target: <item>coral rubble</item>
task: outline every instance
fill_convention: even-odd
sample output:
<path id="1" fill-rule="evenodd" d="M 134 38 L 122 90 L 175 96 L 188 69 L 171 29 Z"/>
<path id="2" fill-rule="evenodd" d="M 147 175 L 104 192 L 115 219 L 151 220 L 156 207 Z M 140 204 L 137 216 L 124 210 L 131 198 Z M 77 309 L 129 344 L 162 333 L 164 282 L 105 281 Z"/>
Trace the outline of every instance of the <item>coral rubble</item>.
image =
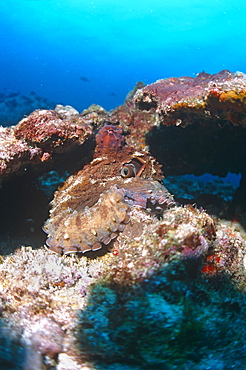
<path id="1" fill-rule="evenodd" d="M 29 366 L 33 362 L 38 370 L 44 365 L 70 370 L 72 365 L 79 369 L 103 369 L 115 364 L 115 368 L 144 369 L 150 366 L 188 369 L 195 366 L 206 367 L 211 361 L 225 367 L 233 363 L 244 365 L 243 346 L 245 335 L 245 316 L 243 308 L 245 304 L 245 268 L 246 242 L 237 226 L 214 220 L 203 211 L 187 205 L 187 207 L 174 207 L 166 211 L 160 220 L 144 209 L 133 206 L 131 220 L 119 236 L 112 252 L 95 259 L 73 256 L 61 256 L 43 248 L 34 251 L 31 247 L 23 247 L 10 256 L 0 259 L 1 316 L 4 332 L 11 348 L 15 342 L 20 355 L 16 360 Z M 198 355 L 193 357 L 194 346 Z M 213 338 L 213 347 L 211 342 L 208 338 Z M 226 347 L 228 356 L 223 352 Z"/>
<path id="2" fill-rule="evenodd" d="M 5 350 L 10 350 L 8 363 L 4 351 L 0 350 L 0 365 L 6 364 L 6 369 L 44 369 L 45 362 L 48 370 L 57 363 L 57 358 L 60 353 L 64 352 L 73 358 L 76 353 L 76 347 L 73 343 L 73 334 L 76 317 L 76 310 L 84 307 L 84 297 L 87 293 L 88 287 L 97 276 L 102 261 L 92 262 L 88 267 L 86 258 L 78 260 L 72 259 L 62 259 L 56 254 L 44 249 L 34 250 L 29 247 L 24 247 L 16 251 L 14 255 L 1 259 L 0 290 L 1 294 L 0 299 L 2 331 L 7 344 Z"/>

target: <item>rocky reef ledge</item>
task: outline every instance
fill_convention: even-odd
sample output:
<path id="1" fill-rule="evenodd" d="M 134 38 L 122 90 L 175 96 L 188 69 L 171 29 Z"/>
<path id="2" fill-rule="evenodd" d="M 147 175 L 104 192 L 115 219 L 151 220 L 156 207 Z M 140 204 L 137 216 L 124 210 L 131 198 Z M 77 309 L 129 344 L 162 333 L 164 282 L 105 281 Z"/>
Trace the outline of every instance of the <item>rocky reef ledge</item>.
<path id="1" fill-rule="evenodd" d="M 0 363 L 4 370 L 84 370 L 207 369 L 244 368 L 246 364 L 245 345 L 246 334 L 245 299 L 246 286 L 245 179 L 245 106 L 246 80 L 244 74 L 223 71 L 215 75 L 201 73 L 196 77 L 168 78 L 144 87 L 141 83 L 127 96 L 125 104 L 109 112 L 95 105 L 80 113 L 68 106 L 57 106 L 55 110 L 36 110 L 13 127 L 0 127 L 0 202 L 1 206 L 0 277 Z M 241 184 L 227 205 L 217 202 L 219 194 L 206 194 L 211 202 L 215 201 L 219 210 L 212 207 L 201 208 L 195 198 L 191 203 L 174 200 L 162 184 L 162 177 L 209 173 L 223 177 L 228 171 L 242 175 Z M 76 233 L 76 240 L 81 243 L 80 229 L 86 230 L 86 235 L 99 241 L 91 248 L 77 249 L 69 242 Z M 55 219 L 49 228 L 54 234 L 46 247 L 46 236 L 42 229 L 48 217 Z M 64 251 L 63 255 L 52 252 L 52 245 L 54 251 Z"/>

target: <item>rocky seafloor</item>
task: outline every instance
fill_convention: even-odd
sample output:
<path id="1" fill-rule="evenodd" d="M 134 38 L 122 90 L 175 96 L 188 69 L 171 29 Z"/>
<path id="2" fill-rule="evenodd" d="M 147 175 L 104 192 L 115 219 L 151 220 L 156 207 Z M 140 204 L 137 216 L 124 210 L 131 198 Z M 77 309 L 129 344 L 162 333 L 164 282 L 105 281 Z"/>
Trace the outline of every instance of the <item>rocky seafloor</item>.
<path id="1" fill-rule="evenodd" d="M 24 116 L 29 114 L 36 109 L 54 109 L 56 105 L 55 103 L 47 99 L 40 96 L 33 91 L 28 94 L 23 94 L 19 92 L 15 92 L 11 91 L 8 92 L 4 90 L 4 91 L 0 92 L 0 125 L 9 126 L 17 124 Z"/>
<path id="2" fill-rule="evenodd" d="M 15 126 L 0 128 L 1 223 L 0 260 L 0 369 L 47 370 L 75 370 L 114 369 L 118 370 L 171 369 L 221 370 L 245 368 L 246 362 L 246 319 L 245 315 L 246 291 L 246 212 L 245 195 L 246 79 L 244 74 L 223 71 L 215 75 L 202 73 L 195 77 L 171 78 L 146 86 L 140 84 L 128 95 L 124 104 L 109 112 L 98 106 L 94 105 L 80 113 L 68 106 L 57 106 L 55 110 L 39 109 L 23 119 Z M 221 179 L 202 187 L 190 182 L 183 175 L 201 175 L 205 173 L 223 177 L 229 172 L 242 175 L 239 186 L 224 183 Z"/>

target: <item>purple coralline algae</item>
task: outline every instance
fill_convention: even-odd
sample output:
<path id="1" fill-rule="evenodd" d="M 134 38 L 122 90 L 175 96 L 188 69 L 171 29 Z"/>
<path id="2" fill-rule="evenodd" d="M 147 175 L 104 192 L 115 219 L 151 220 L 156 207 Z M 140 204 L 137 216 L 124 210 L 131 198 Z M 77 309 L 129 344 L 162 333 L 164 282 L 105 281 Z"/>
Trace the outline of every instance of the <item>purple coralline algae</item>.
<path id="1" fill-rule="evenodd" d="M 134 97 L 134 101 L 137 107 L 141 110 L 149 110 L 154 108 L 158 114 L 160 121 L 165 125 L 185 126 L 194 122 L 194 119 L 200 118 L 209 120 L 226 120 L 236 125 L 241 125 L 245 126 L 246 121 L 245 112 L 246 80 L 245 75 L 241 73 L 235 74 L 223 69 L 220 73 L 212 75 L 203 72 L 194 77 L 169 78 L 164 80 L 159 80 L 138 90 Z"/>
<path id="2" fill-rule="evenodd" d="M 15 128 L 14 130 L 15 138 L 23 140 L 29 144 L 37 146 L 47 151 L 64 151 L 66 146 L 66 145 L 71 146 L 71 143 L 77 142 L 78 144 L 82 144 L 87 136 L 92 133 L 90 125 L 86 125 L 81 116 L 74 114 L 70 115 L 69 119 L 63 118 L 54 110 L 36 110 L 27 117 L 21 120 Z"/>
<path id="3" fill-rule="evenodd" d="M 92 134 L 92 126 L 90 120 L 83 119 L 79 114 L 73 114 L 66 118 L 62 118 L 55 110 L 37 110 L 19 122 L 17 126 L 7 127 L 0 127 L 0 181 L 6 178 L 11 174 L 22 171 L 25 166 L 38 164 L 50 161 L 54 153 L 60 153 L 67 150 L 76 144 L 81 145 Z"/>

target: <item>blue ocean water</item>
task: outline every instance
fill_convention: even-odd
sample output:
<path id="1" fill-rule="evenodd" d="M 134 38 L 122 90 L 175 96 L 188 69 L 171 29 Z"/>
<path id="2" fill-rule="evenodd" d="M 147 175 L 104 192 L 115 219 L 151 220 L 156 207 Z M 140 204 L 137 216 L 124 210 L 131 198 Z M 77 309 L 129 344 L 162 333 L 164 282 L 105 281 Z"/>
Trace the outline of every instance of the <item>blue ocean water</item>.
<path id="1" fill-rule="evenodd" d="M 237 174 L 228 172 L 226 176 L 221 178 L 222 177 L 212 175 L 208 173 L 204 173 L 204 174 L 198 177 L 197 177 L 193 175 L 184 175 L 184 177 L 192 181 L 198 181 L 202 183 L 204 183 L 216 181 L 220 179 L 224 181 L 222 182 L 228 183 L 232 183 L 234 186 L 239 187 L 241 178 L 242 177 L 241 174 Z"/>
<path id="2" fill-rule="evenodd" d="M 0 26 L 0 92 L 8 93 L 15 92 L 26 94 L 32 91 L 41 96 L 58 103 L 71 105 L 80 111 L 93 103 L 102 105 L 107 110 L 122 104 L 126 95 L 133 87 L 138 80 L 148 84 L 158 79 L 173 76 L 195 75 L 203 70 L 209 73 L 216 73 L 223 69 L 246 72 L 246 50 L 245 46 L 246 32 L 245 24 L 246 6 L 245 0 L 126 0 L 122 1 L 114 0 L 2 0 L 0 4 L 1 21 Z"/>

